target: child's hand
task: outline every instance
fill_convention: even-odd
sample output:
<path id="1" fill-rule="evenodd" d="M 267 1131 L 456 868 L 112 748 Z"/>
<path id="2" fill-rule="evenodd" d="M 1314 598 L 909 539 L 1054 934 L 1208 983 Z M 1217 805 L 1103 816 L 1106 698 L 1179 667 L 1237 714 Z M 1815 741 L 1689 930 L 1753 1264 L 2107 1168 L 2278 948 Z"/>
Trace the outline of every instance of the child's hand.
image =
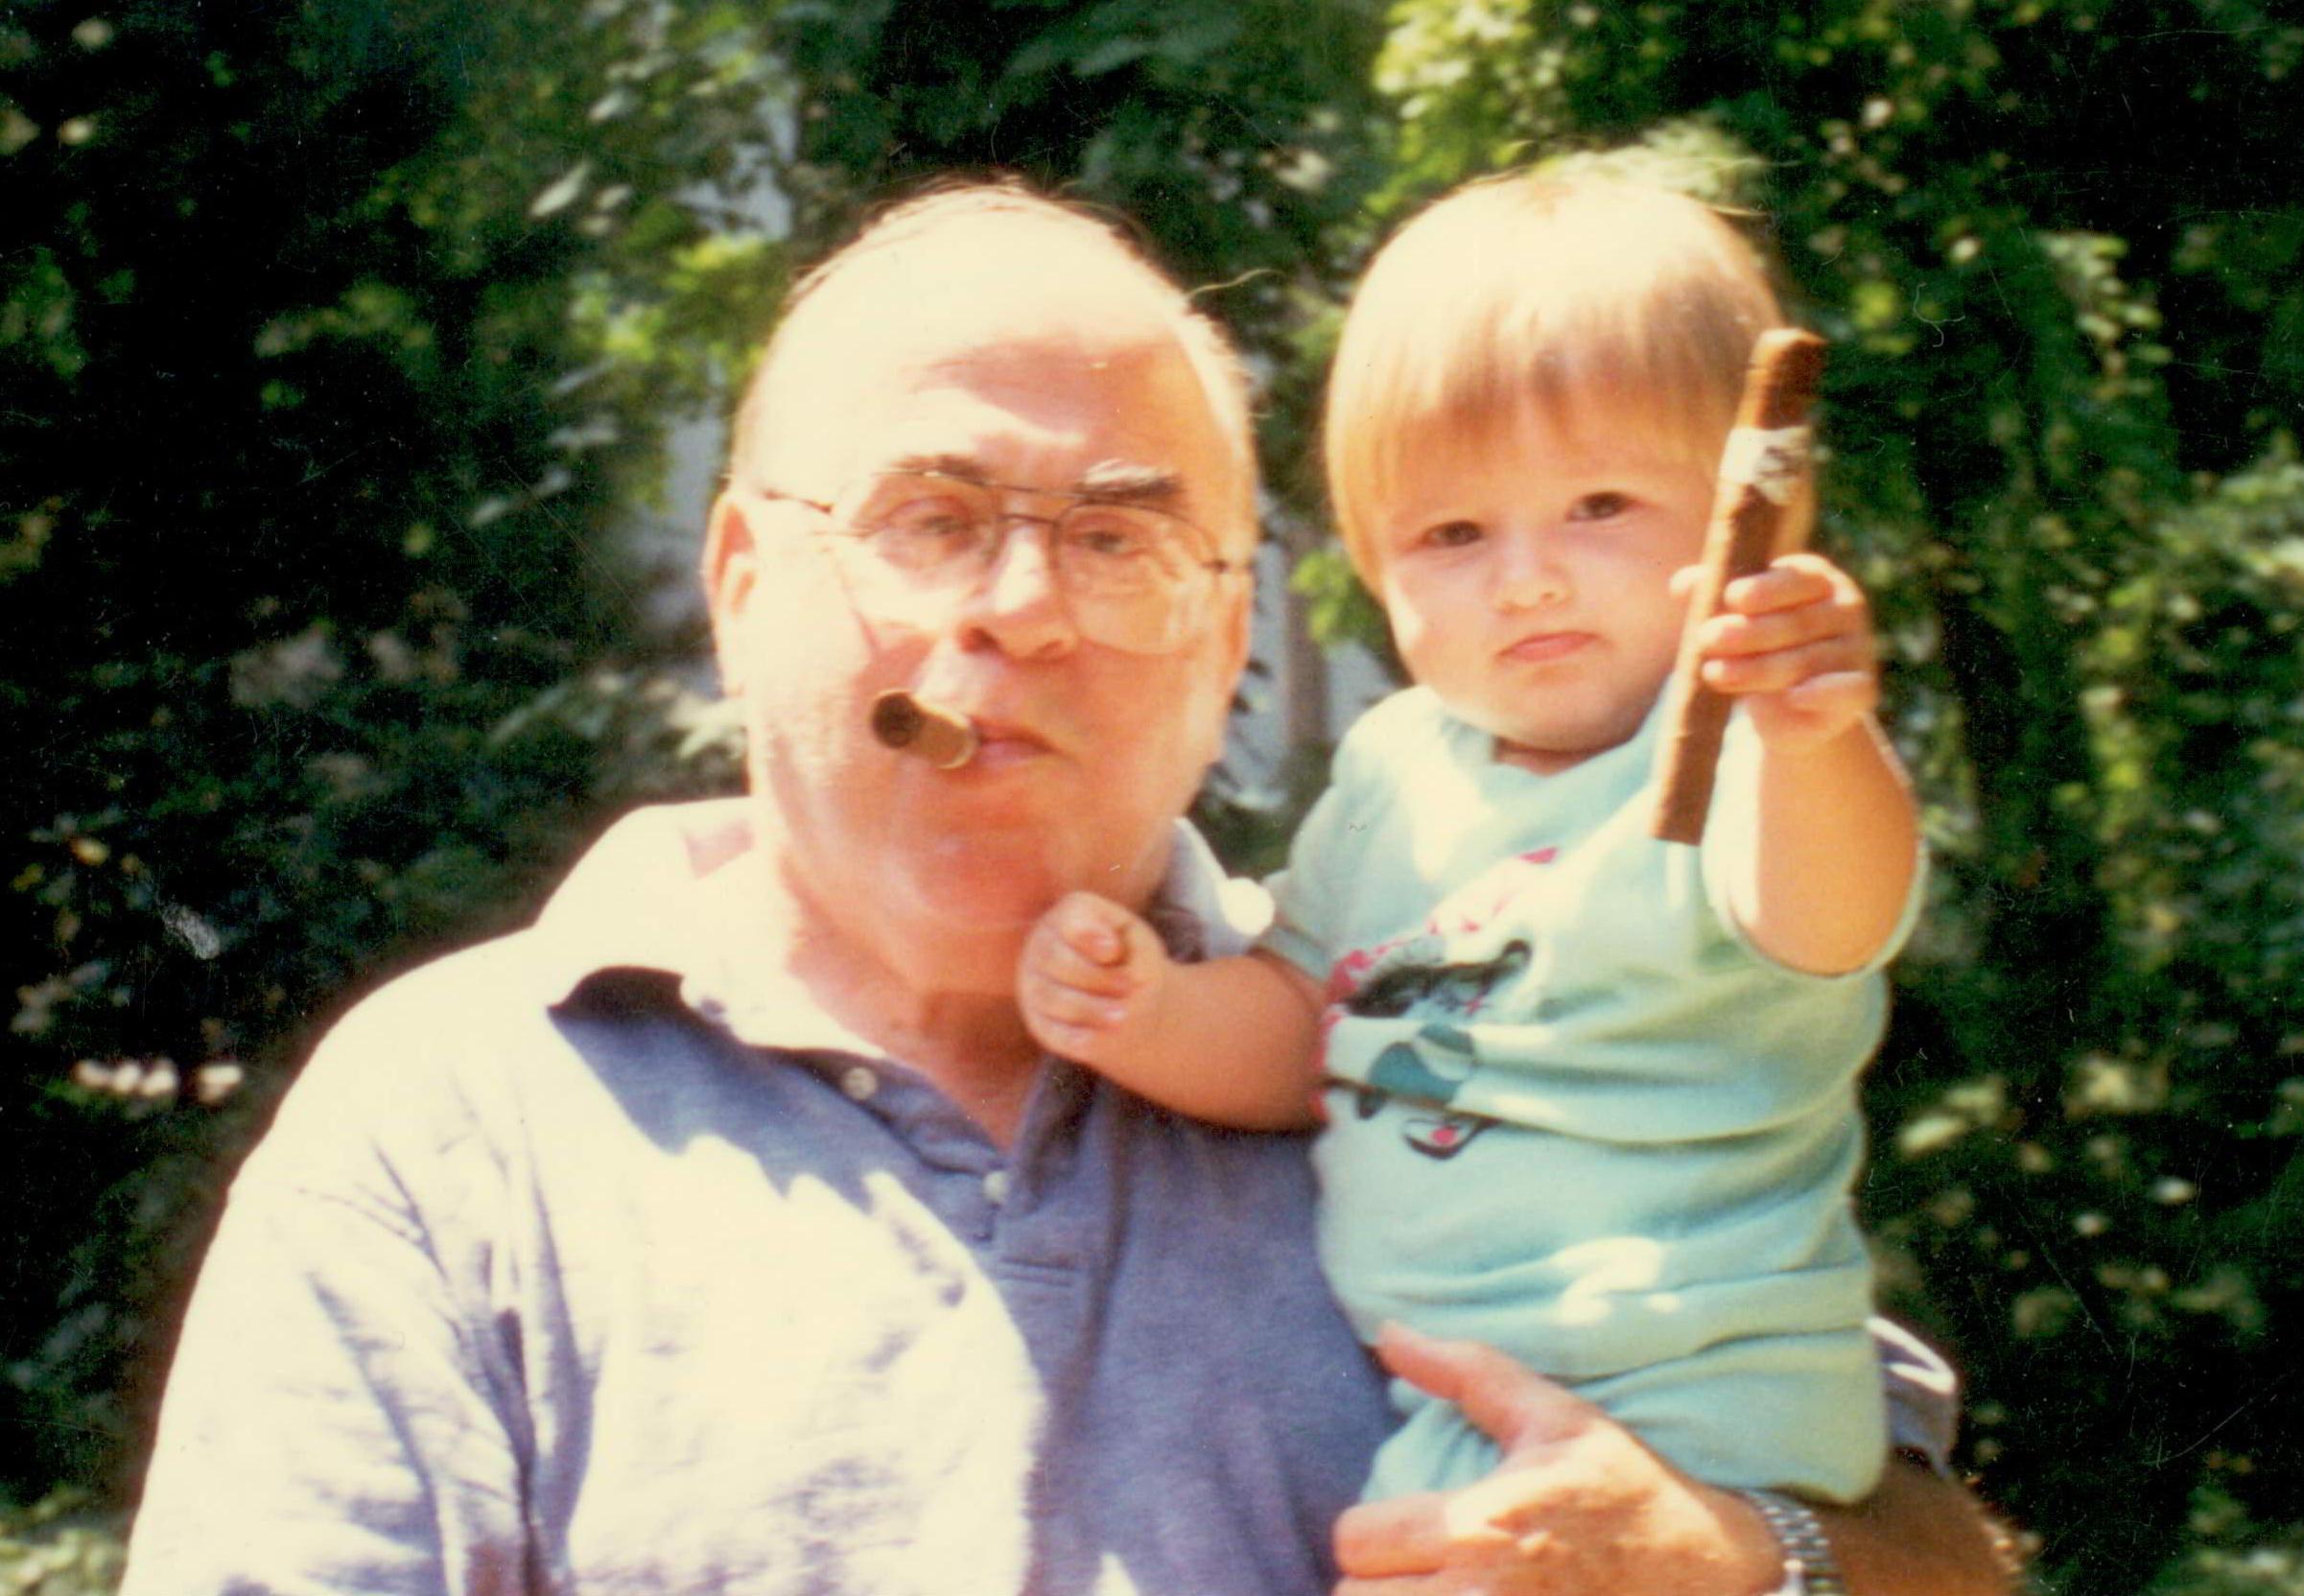
<path id="1" fill-rule="evenodd" d="M 1700 632 L 1704 682 L 1716 690 L 1744 698 L 1755 731 L 1765 745 L 1784 753 L 1822 748 L 1871 715 L 1879 700 L 1875 642 L 1867 599 L 1853 579 L 1820 554 L 1801 552 L 1779 557 L 1768 569 L 1727 584 L 1720 610 Z"/>
<path id="2" fill-rule="evenodd" d="M 1138 915 L 1095 894 L 1073 891 L 1046 911 L 1031 932 L 1019 964 L 1018 1002 L 1031 1034 L 1047 1050 L 1094 1068 L 1156 1028 L 1158 1005 L 1172 963 L 1156 933 Z"/>

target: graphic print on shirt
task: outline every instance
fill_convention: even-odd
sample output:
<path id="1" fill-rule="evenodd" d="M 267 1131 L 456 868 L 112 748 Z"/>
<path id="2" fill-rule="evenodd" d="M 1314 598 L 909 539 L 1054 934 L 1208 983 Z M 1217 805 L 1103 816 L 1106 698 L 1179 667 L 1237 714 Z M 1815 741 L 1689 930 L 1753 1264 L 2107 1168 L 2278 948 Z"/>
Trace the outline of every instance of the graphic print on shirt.
<path id="1" fill-rule="evenodd" d="M 1323 1037 L 1332 1045 L 1334 1026 L 1345 1017 L 1422 1020 L 1410 1039 L 1391 1041 L 1378 1051 L 1353 1091 L 1354 1111 L 1365 1120 L 1396 1097 L 1419 1109 L 1402 1119 L 1401 1135 L 1412 1150 L 1438 1161 L 1454 1157 L 1493 1121 L 1448 1107 L 1480 1065 L 1475 1038 L 1461 1022 L 1477 1019 L 1495 995 L 1518 982 L 1534 962 L 1536 947 L 1524 930 L 1495 945 L 1500 923 L 1515 901 L 1539 884 L 1536 875 L 1557 853 L 1548 847 L 1502 860 L 1441 902 L 1420 933 L 1346 954 L 1331 970 Z"/>

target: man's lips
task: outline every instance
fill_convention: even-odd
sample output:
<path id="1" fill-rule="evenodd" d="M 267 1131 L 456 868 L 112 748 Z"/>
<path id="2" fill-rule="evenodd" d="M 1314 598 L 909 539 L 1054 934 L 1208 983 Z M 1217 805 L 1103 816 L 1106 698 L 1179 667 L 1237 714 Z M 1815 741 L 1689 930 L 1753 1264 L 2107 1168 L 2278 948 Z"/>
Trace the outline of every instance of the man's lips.
<path id="1" fill-rule="evenodd" d="M 976 754 L 970 765 L 999 766 L 1033 758 L 1051 751 L 1048 740 L 1029 728 L 1019 723 L 981 716 L 970 716 L 978 739 Z"/>
<path id="2" fill-rule="evenodd" d="M 1526 663 L 1551 663 L 1571 657 L 1596 642 L 1596 634 L 1580 631 L 1548 631 L 1529 635 L 1514 642 L 1499 651 L 1507 658 Z"/>

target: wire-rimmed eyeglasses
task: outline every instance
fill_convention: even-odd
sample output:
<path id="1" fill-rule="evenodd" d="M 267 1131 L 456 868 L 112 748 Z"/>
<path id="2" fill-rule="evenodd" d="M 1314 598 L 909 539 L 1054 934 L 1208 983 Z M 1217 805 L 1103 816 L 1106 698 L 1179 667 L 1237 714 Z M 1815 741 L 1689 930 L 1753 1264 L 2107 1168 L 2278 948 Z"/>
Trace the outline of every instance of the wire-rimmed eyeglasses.
<path id="1" fill-rule="evenodd" d="M 1213 540 L 1193 522 L 1163 508 L 1095 496 L 1010 486 L 935 471 L 889 471 L 868 475 L 829 503 L 764 486 L 751 489 L 762 498 L 797 504 L 822 513 L 858 602 L 889 619 L 919 620 L 927 606 L 971 592 L 997 561 L 1011 524 L 1025 523 L 1044 528 L 1052 578 L 1082 639 L 1124 651 L 1150 654 L 1172 652 L 1199 632 L 1216 578 L 1248 567 L 1213 554 Z M 1053 517 L 1008 508 L 1007 495 L 1070 501 Z"/>

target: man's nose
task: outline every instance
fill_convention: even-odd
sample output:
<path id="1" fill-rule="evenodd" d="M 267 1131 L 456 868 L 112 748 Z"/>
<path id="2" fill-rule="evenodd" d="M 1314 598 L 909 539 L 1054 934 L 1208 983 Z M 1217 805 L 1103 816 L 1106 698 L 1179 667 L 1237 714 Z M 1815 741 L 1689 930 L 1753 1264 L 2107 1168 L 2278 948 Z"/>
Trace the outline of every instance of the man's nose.
<path id="1" fill-rule="evenodd" d="M 1053 563 L 1053 525 L 1040 517 L 1011 516 L 986 568 L 964 602 L 961 620 L 967 635 L 983 639 L 1015 657 L 1039 657 L 1066 652 L 1078 642 L 1078 632 Z"/>
<path id="2" fill-rule="evenodd" d="M 1508 533 L 1502 540 L 1495 575 L 1494 600 L 1509 607 L 1527 607 L 1559 602 L 1569 596 L 1571 584 L 1554 539 L 1543 530 L 1530 529 Z"/>

